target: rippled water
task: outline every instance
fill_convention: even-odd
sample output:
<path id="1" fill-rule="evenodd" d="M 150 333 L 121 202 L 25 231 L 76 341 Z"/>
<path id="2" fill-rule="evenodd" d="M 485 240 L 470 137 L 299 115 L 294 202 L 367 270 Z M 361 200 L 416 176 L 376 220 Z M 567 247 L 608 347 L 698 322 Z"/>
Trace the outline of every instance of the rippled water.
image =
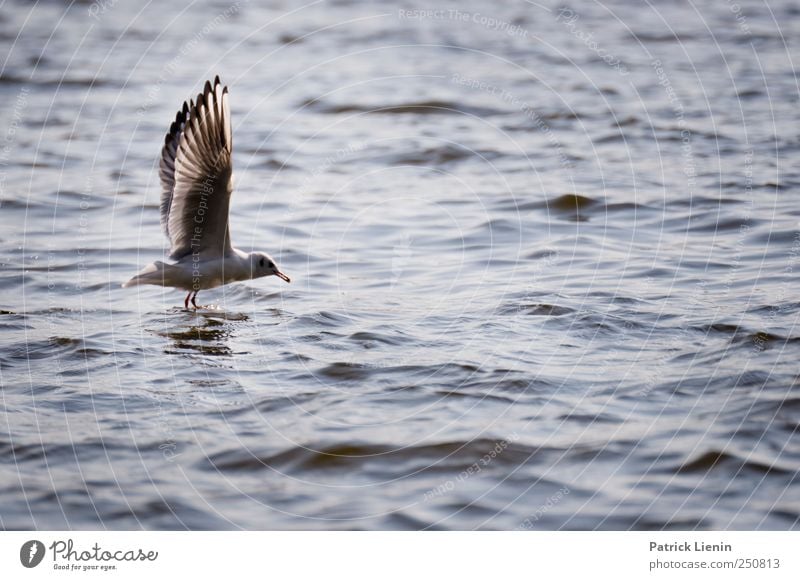
<path id="1" fill-rule="evenodd" d="M 600 3 L 414 4 L 326 2 L 305 5 L 218 1 L 138 5 L 103 3 L 5 3 L 0 14 L 0 131 L 0 345 L 0 524 L 1 528 L 220 529 L 796 529 L 800 517 L 797 264 L 800 253 L 797 56 L 800 13 L 791 1 Z M 157 158 L 165 131 L 179 105 L 217 73 L 230 86 L 237 186 L 231 217 L 236 246 L 270 251 L 294 283 L 270 278 L 200 293 L 204 311 L 184 311 L 182 291 L 119 286 L 142 266 L 165 255 L 159 224 Z"/>

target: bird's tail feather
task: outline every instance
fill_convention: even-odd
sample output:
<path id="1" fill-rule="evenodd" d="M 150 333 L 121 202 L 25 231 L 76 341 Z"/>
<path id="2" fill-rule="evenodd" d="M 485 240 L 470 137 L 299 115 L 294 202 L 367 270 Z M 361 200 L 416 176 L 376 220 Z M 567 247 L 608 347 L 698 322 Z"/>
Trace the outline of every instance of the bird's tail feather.
<path id="1" fill-rule="evenodd" d="M 135 276 L 123 284 L 122 287 L 124 288 L 146 284 L 159 285 L 164 286 L 165 271 L 172 266 L 160 261 L 157 261 L 148 265 Z"/>

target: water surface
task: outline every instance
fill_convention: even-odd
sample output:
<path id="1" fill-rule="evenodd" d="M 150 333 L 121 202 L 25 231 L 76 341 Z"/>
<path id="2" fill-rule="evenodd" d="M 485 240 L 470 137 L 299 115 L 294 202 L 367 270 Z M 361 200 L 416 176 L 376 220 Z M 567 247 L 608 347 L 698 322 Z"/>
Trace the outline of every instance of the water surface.
<path id="1" fill-rule="evenodd" d="M 2 529 L 791 529 L 800 519 L 797 267 L 800 243 L 797 47 L 800 19 L 792 1 L 642 4 L 620 0 L 564 8 L 553 2 L 418 4 L 322 2 L 304 5 L 220 1 L 185 3 L 5 3 L 0 16 L 0 140 L 0 488 Z M 270 251 L 294 283 L 268 278 L 200 293 L 204 311 L 185 311 L 182 291 L 152 287 L 122 289 L 120 285 L 149 261 L 164 259 L 165 244 L 158 222 L 157 157 L 176 108 L 218 73 L 231 90 L 236 186 L 231 221 L 237 247 Z"/>

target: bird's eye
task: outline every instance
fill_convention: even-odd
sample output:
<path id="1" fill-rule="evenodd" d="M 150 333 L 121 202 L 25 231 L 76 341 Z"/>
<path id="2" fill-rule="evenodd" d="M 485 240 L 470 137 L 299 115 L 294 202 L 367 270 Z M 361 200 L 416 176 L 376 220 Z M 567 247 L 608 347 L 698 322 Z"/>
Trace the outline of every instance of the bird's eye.
<path id="1" fill-rule="evenodd" d="M 259 263 L 260 267 L 264 267 L 265 263 L 265 259 L 263 258 L 261 258 Z"/>
<path id="2" fill-rule="evenodd" d="M 274 269 L 275 269 L 275 266 L 273 262 L 269 262 L 269 268 Z"/>

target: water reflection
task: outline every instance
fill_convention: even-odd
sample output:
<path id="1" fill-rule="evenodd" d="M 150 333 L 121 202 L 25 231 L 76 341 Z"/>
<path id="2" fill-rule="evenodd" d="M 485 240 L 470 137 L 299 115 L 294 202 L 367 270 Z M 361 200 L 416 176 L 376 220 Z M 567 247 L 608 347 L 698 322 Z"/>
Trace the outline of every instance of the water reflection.
<path id="1" fill-rule="evenodd" d="M 212 356 L 232 356 L 234 353 L 228 342 L 235 336 L 236 322 L 249 320 L 246 314 L 213 309 L 202 309 L 190 313 L 188 322 L 190 326 L 157 333 L 173 341 L 172 347 L 164 350 L 165 354 L 184 354 L 192 352 Z"/>

